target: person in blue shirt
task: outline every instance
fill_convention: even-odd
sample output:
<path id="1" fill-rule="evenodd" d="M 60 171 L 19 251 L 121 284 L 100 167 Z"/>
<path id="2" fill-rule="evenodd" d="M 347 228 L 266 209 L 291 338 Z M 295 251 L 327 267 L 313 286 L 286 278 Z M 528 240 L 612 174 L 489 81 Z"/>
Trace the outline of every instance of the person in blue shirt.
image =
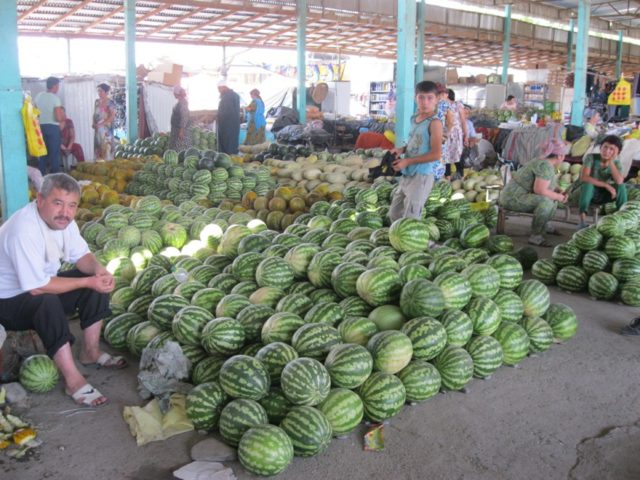
<path id="1" fill-rule="evenodd" d="M 442 124 L 437 115 L 437 87 L 435 83 L 430 81 L 422 81 L 417 84 L 415 89 L 416 97 L 417 111 L 411 118 L 411 128 L 408 141 L 406 146 L 392 150 L 396 157 L 393 166 L 394 170 L 402 173 L 393 197 L 389 211 L 389 218 L 394 221 L 400 218 L 421 218 L 424 205 L 434 184 L 434 171 L 441 158 L 442 140 Z"/>
<path id="2" fill-rule="evenodd" d="M 245 143 L 247 145 L 254 145 L 264 143 L 266 138 L 265 127 L 266 127 L 265 112 L 265 106 L 263 100 L 261 99 L 259 90 L 253 89 L 250 93 L 252 100 L 249 106 L 245 109 L 247 113 L 247 133 Z"/>

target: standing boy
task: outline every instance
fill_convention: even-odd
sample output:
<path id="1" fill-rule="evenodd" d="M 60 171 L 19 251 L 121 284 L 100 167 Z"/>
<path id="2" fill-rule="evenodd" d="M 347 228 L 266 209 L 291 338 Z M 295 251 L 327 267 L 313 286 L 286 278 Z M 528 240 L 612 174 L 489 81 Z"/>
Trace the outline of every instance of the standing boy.
<path id="1" fill-rule="evenodd" d="M 389 211 L 391 222 L 404 217 L 421 218 L 422 209 L 429 195 L 434 183 L 434 170 L 441 157 L 442 139 L 442 123 L 437 117 L 437 87 L 435 83 L 430 81 L 421 81 L 416 86 L 416 96 L 417 112 L 411 117 L 411 129 L 406 147 L 391 150 L 397 157 L 393 164 L 393 169 L 402 173 L 395 191 Z"/>

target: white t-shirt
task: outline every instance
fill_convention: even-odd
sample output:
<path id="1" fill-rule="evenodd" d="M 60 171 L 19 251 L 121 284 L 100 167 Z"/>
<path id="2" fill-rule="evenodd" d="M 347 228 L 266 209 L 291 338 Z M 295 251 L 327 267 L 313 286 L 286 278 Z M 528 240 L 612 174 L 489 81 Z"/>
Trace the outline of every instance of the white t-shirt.
<path id="1" fill-rule="evenodd" d="M 42 287 L 49 283 L 51 277 L 56 276 L 61 266 L 61 259 L 46 262 L 46 240 L 39 220 L 37 207 L 34 201 L 13 214 L 0 228 L 0 298 L 10 298 L 31 290 Z M 73 220 L 64 231 L 48 229 L 48 237 L 56 241 L 60 252 L 66 252 L 62 260 L 74 263 L 90 251 L 86 242 L 80 234 L 77 224 Z"/>

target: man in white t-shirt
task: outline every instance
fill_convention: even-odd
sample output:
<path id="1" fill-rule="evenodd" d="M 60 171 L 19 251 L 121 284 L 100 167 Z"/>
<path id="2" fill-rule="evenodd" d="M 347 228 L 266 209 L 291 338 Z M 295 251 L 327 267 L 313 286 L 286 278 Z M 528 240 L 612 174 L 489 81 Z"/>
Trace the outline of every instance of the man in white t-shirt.
<path id="1" fill-rule="evenodd" d="M 61 101 L 57 94 L 59 90 L 60 79 L 54 77 L 49 77 L 46 81 L 47 91 L 38 93 L 33 101 L 40 112 L 39 120 L 43 139 L 47 148 L 47 155 L 39 157 L 39 168 L 42 174 L 52 173 L 56 173 L 60 171 L 61 146 L 61 130 L 60 125 L 64 119 Z"/>
<path id="2" fill-rule="evenodd" d="M 36 200 L 13 214 L 0 228 L 0 322 L 7 331 L 35 330 L 41 338 L 49 356 L 54 360 L 65 380 L 66 392 L 80 405 L 99 406 L 108 400 L 84 378 L 77 368 L 73 358 L 71 348 L 74 338 L 69 329 L 68 315 L 78 312 L 84 340 L 79 357 L 80 363 L 110 368 L 123 368 L 127 362 L 121 357 L 115 357 L 101 351 L 99 345 L 102 319 L 109 315 L 109 293 L 114 289 L 114 279 L 90 251 L 74 220 L 80 198 L 80 188 L 75 179 L 63 173 L 46 175 Z M 59 272 L 62 261 L 74 263 L 76 268 L 65 272 Z"/>

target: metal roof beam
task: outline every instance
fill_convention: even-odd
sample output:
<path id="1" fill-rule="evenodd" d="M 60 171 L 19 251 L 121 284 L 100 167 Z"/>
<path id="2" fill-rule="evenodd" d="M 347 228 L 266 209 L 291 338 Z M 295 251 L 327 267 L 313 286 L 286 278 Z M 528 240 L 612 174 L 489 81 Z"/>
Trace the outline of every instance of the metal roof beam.
<path id="1" fill-rule="evenodd" d="M 200 13 L 204 10 L 209 7 L 202 6 L 190 12 L 186 12 L 182 15 L 160 26 L 155 28 L 149 32 L 145 32 L 143 39 L 167 29 L 172 26 L 183 21 L 188 18 Z"/>
<path id="2" fill-rule="evenodd" d="M 36 2 L 33 6 L 29 8 L 24 12 L 18 16 L 18 22 L 19 22 L 39 8 L 41 6 L 48 2 L 48 0 L 41 0 L 37 2 Z"/>
<path id="3" fill-rule="evenodd" d="M 109 13 L 102 17 L 101 17 L 90 24 L 81 29 L 80 33 L 84 34 L 88 30 L 93 28 L 111 18 L 119 13 L 122 13 L 124 10 L 124 5 L 116 8 Z"/>
<path id="4" fill-rule="evenodd" d="M 55 27 L 66 19 L 68 18 L 84 7 L 88 4 L 94 0 L 82 0 L 78 5 L 74 7 L 65 14 L 61 15 L 58 19 L 53 22 L 46 27 L 47 29 L 51 29 Z"/>

